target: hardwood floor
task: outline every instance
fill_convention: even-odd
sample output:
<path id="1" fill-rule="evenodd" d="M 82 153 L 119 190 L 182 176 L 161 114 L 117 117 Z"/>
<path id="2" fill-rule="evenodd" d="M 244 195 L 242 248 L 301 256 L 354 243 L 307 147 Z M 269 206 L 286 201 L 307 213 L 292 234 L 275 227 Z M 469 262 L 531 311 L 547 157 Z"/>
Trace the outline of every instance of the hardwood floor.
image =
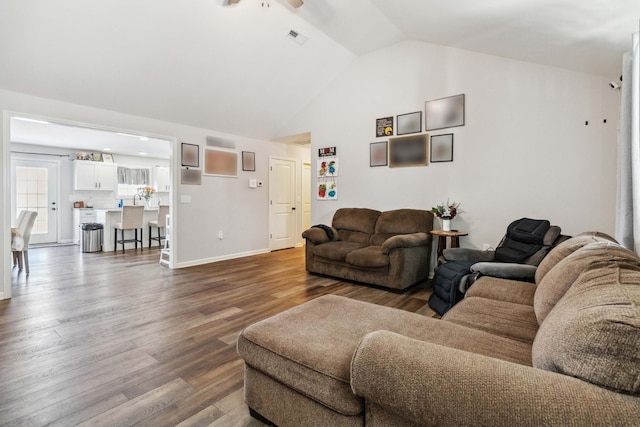
<path id="1" fill-rule="evenodd" d="M 244 326 L 324 294 L 334 294 L 429 315 L 433 314 L 426 304 L 430 291 L 425 283 L 402 295 L 310 274 L 305 271 L 303 247 L 172 271 L 158 264 L 159 249 L 140 252 L 81 253 L 78 246 L 30 249 L 31 274 L 28 278 L 16 268 L 12 273 L 12 299 L 0 302 L 0 425 L 43 426 L 68 426 L 73 425 L 104 426 L 260 426 L 264 424 L 251 418 L 243 401 L 243 363 L 235 351 L 236 338 Z"/>

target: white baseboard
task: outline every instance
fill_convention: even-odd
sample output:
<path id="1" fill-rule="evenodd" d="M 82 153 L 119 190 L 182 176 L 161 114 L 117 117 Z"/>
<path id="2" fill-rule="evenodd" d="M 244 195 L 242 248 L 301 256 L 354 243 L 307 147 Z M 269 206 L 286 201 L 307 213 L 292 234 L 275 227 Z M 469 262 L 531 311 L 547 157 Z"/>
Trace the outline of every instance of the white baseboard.
<path id="1" fill-rule="evenodd" d="M 245 257 L 267 253 L 271 251 L 267 248 L 259 250 L 226 255 L 218 257 L 214 257 L 203 259 L 189 261 L 178 263 L 174 263 L 173 268 L 175 269 L 188 267 L 206 264 L 227 260 Z"/>

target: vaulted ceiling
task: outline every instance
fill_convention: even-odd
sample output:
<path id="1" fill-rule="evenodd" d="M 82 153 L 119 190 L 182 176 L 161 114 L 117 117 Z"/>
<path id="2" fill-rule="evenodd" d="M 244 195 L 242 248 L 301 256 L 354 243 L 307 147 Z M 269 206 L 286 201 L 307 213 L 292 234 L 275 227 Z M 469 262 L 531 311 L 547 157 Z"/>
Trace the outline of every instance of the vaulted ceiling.
<path id="1" fill-rule="evenodd" d="M 357 57 L 404 40 L 417 40 L 608 76 L 613 80 L 618 77 L 622 52 L 629 50 L 631 33 L 638 30 L 640 7 L 639 0 L 487 0 L 472 2 L 465 0 L 306 0 L 303 6 L 294 10 L 285 0 L 244 0 L 230 7 L 222 0 L 55 0 L 4 0 L 0 2 L 0 88 L 214 130 L 264 139 L 283 136 L 279 131 Z M 302 36 L 295 41 L 286 36 L 293 30 Z"/>

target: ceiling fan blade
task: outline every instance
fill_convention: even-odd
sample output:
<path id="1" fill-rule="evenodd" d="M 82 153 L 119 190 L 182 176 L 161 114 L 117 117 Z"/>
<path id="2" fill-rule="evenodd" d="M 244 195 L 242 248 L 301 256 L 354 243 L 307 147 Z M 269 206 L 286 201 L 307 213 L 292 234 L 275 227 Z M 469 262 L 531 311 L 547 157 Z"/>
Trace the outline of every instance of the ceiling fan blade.
<path id="1" fill-rule="evenodd" d="M 303 5 L 303 0 L 287 0 L 289 4 L 295 8 L 297 8 Z"/>
<path id="2" fill-rule="evenodd" d="M 227 0 L 227 4 L 230 5 L 236 4 L 240 2 L 240 0 Z"/>

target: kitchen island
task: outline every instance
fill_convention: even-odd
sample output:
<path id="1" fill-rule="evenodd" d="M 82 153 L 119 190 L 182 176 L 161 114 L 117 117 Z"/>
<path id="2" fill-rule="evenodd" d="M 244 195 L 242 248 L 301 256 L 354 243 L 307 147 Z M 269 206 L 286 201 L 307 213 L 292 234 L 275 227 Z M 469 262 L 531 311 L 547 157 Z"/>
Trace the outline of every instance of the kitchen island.
<path id="1" fill-rule="evenodd" d="M 109 209 L 95 209 L 98 223 L 104 224 L 103 237 L 103 251 L 114 251 L 114 224 L 121 221 L 122 208 L 113 208 Z M 142 242 L 144 249 L 148 248 L 149 235 L 148 222 L 157 219 L 158 213 L 158 208 L 145 208 L 144 212 L 142 232 Z M 125 239 L 133 238 L 134 234 L 134 230 L 125 230 Z M 134 243 L 125 243 L 125 249 L 131 249 L 135 248 Z M 155 239 L 152 243 L 152 247 L 157 247 L 158 243 Z M 156 229 L 151 229 L 154 233 L 153 237 L 157 237 Z M 121 245 L 118 245 L 118 250 L 122 249 Z M 162 234 L 164 237 L 164 229 Z"/>

